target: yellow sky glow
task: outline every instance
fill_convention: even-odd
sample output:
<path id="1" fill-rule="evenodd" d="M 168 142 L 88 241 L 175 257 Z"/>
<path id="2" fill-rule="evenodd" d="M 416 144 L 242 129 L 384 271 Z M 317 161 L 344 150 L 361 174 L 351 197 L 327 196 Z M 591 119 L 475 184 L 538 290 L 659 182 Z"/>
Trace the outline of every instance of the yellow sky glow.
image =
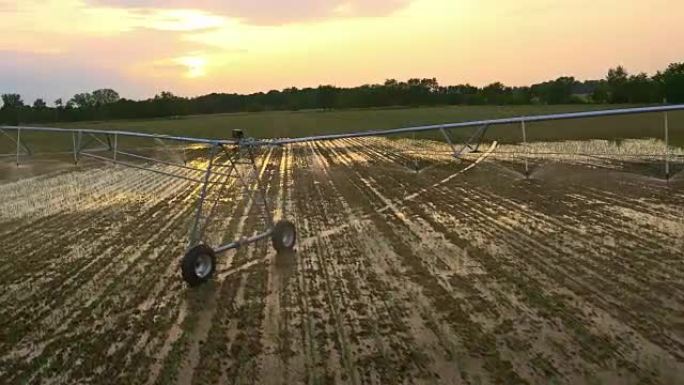
<path id="1" fill-rule="evenodd" d="M 319 14 L 278 20 L 279 13 L 286 11 L 276 0 L 238 1 L 244 8 L 195 7 L 196 2 L 179 2 L 141 1 L 29 0 L 20 2 L 0 0 L 0 54 L 6 57 L 0 68 L 0 86 L 31 95 L 84 91 L 82 87 L 112 87 L 131 97 L 147 97 L 166 89 L 185 96 L 211 92 L 248 92 L 323 84 L 346 86 L 383 81 L 387 78 L 436 77 L 443 83 L 472 83 L 480 86 L 497 80 L 514 86 L 572 74 L 581 79 L 602 77 L 609 67 L 622 63 L 633 72 L 654 72 L 672 62 L 684 60 L 684 24 L 679 20 L 684 11 L 684 2 L 672 0 L 637 1 L 595 0 L 560 1 L 546 0 L 419 0 L 331 1 L 330 10 L 311 0 L 302 1 L 302 10 L 310 3 L 318 6 Z M 371 2 L 376 8 L 365 10 Z"/>

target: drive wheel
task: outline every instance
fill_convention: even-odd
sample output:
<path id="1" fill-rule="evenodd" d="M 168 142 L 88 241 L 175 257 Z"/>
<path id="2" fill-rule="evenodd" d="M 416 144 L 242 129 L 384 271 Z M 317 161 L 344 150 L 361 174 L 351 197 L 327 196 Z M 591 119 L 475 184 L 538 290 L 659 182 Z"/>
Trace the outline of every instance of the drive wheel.
<path id="1" fill-rule="evenodd" d="M 273 246 L 277 252 L 290 251 L 293 249 L 296 243 L 296 230 L 294 225 L 291 221 L 282 220 L 277 223 L 274 227 L 272 236 L 272 240 Z"/>
<path id="2" fill-rule="evenodd" d="M 181 262 L 181 266 L 183 279 L 187 282 L 189 286 L 194 287 L 198 286 L 210 279 L 214 274 L 216 266 L 216 260 L 214 250 L 206 245 L 200 244 L 187 251 Z"/>

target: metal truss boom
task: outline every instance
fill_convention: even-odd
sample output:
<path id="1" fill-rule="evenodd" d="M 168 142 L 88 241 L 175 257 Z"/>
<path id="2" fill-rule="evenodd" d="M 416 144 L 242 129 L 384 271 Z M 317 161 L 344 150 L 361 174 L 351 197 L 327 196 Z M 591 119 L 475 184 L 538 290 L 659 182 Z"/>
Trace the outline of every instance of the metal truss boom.
<path id="1" fill-rule="evenodd" d="M 487 126 L 529 123 L 535 122 L 591 118 L 613 116 L 663 112 L 684 110 L 684 104 L 672 105 L 630 108 L 555 114 L 525 116 L 517 117 L 443 124 L 408 127 L 393 129 L 364 131 L 348 133 L 310 136 L 288 139 L 265 140 L 258 143 L 268 144 L 268 143 L 281 145 L 295 143 L 352 138 L 395 135 L 409 133 L 425 132 L 479 126 Z"/>

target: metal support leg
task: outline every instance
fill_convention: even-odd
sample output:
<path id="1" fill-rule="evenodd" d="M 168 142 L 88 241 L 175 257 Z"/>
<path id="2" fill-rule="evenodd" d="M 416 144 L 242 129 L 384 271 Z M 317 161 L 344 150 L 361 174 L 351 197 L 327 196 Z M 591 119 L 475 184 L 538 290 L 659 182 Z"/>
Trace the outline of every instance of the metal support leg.
<path id="1" fill-rule="evenodd" d="M 453 142 L 450 136 L 447 131 L 443 128 L 440 128 L 440 131 L 452 149 L 453 153 L 456 158 L 459 154 L 459 152 L 453 143 Z"/>
<path id="2" fill-rule="evenodd" d="M 415 153 L 414 152 L 413 161 L 414 164 L 413 164 L 416 174 L 420 172 L 419 168 L 418 159 Z M 415 145 L 416 141 L 416 134 L 414 131 L 412 137 L 413 145 Z"/>
<path id="3" fill-rule="evenodd" d="M 452 148 L 454 152 L 454 157 L 458 158 L 465 153 L 467 148 L 471 152 L 478 151 L 481 143 L 489 127 L 487 124 L 478 128 L 466 141 L 462 148 L 457 149 L 453 142 L 452 138 L 444 128 L 441 128 L 440 130 L 445 138 Z M 477 143 L 473 149 L 471 144 L 477 140 Z"/>
<path id="4" fill-rule="evenodd" d="M 237 172 L 236 167 L 233 165 L 228 171 L 227 173 L 214 172 L 214 175 L 218 175 L 223 176 L 223 180 L 219 183 L 220 187 L 215 199 L 213 199 L 213 203 L 204 223 L 200 225 L 197 231 L 196 239 L 202 239 L 207 228 L 209 224 L 208 218 L 212 218 L 214 215 L 222 196 L 225 189 L 229 184 L 229 180 L 233 175 L 233 171 Z M 234 155 L 226 151 L 228 157 L 232 165 L 232 160 Z"/>
<path id="5" fill-rule="evenodd" d="M 197 245 L 199 241 L 198 237 L 202 211 L 204 202 L 205 201 L 209 183 L 215 156 L 219 145 L 216 144 L 212 146 L 210 153 L 209 163 L 204 176 L 203 183 L 200 196 L 197 204 L 197 208 L 190 235 L 190 239 L 188 248 L 191 248 Z"/>
<path id="6" fill-rule="evenodd" d="M 266 190 L 261 183 L 258 170 L 256 164 L 256 159 L 254 155 L 252 147 L 248 148 L 248 152 L 255 176 L 255 182 L 260 193 L 263 204 L 263 208 L 264 212 L 267 222 L 268 227 L 274 227 L 273 219 L 271 215 L 271 211 L 268 203 L 268 199 L 266 194 Z"/>
<path id="7" fill-rule="evenodd" d="M 113 159 L 116 164 L 117 159 L 118 145 L 118 134 L 114 134 L 113 147 Z"/>
<path id="8" fill-rule="evenodd" d="M 10 140 L 17 146 L 21 146 L 23 149 L 25 153 L 25 155 L 29 156 L 33 154 L 30 148 L 27 143 L 26 139 L 16 138 L 10 135 L 4 130 L 0 129 L 0 134 L 1 134 L 6 137 Z M 13 152 L 12 154 L 6 154 L 14 156 L 15 155 Z M 22 140 L 17 140 L 17 139 L 21 139 Z"/>
<path id="9" fill-rule="evenodd" d="M 665 149 L 665 177 L 668 182 L 670 178 L 669 149 L 669 127 L 668 114 L 666 111 L 664 114 L 664 127 Z"/>
<path id="10" fill-rule="evenodd" d="M 21 129 L 17 129 L 17 135 L 16 158 L 16 162 L 17 168 L 19 165 L 20 156 L 21 138 Z"/>
<path id="11" fill-rule="evenodd" d="M 480 127 L 474 136 L 479 135 L 475 148 L 471 148 L 472 152 L 478 152 L 484 138 L 489 128 L 489 125 L 485 125 L 481 127 Z"/>
<path id="12" fill-rule="evenodd" d="M 526 125 L 525 120 L 521 121 L 521 126 L 522 132 L 523 144 L 525 148 L 525 175 L 527 179 L 529 176 L 529 164 L 527 155 L 527 140 L 526 129 Z"/>
<path id="13" fill-rule="evenodd" d="M 77 147 L 76 134 L 75 132 L 72 132 L 72 138 L 73 150 L 73 154 L 74 164 L 77 165 L 78 163 Z"/>

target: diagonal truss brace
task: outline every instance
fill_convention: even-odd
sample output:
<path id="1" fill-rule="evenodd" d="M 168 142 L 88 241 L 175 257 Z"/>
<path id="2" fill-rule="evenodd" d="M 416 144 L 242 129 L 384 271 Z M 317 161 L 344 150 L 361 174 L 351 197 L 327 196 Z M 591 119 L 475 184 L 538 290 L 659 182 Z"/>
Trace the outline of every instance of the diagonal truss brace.
<path id="1" fill-rule="evenodd" d="M 257 200 L 267 224 L 267 229 L 263 232 L 249 238 L 244 238 L 225 244 L 213 247 L 214 251 L 218 253 L 231 249 L 237 249 L 244 245 L 269 237 L 272 233 L 274 225 L 265 187 L 261 183 L 253 146 L 246 140 L 241 144 L 228 146 L 220 144 L 213 145 L 209 158 L 209 163 L 204 176 L 199 198 L 196 204 L 195 215 L 190 230 L 188 245 L 188 250 L 202 243 L 207 228 L 216 214 L 218 204 L 223 198 L 226 186 L 231 185 L 230 180 L 234 179 L 249 201 Z M 217 161 L 220 149 L 227 159 L 220 162 Z M 240 165 L 246 165 L 249 171 L 243 173 L 240 169 Z M 223 176 L 219 182 L 211 182 L 214 176 Z M 222 170 L 227 168 L 227 171 L 217 172 L 217 168 Z M 218 189 L 217 193 L 213 194 L 214 189 Z"/>
<path id="2" fill-rule="evenodd" d="M 31 156 L 32 152 L 27 143 L 26 140 L 21 138 L 21 129 L 18 129 L 16 138 L 9 134 L 4 130 L 0 128 L 0 133 L 11 141 L 16 145 L 16 154 L 7 154 L 11 156 L 16 156 L 16 163 L 18 167 L 21 155 Z M 23 148 L 23 153 L 21 152 Z"/>
<path id="3" fill-rule="evenodd" d="M 447 128 L 441 127 L 440 131 L 449 145 L 451 146 L 453 153 L 454 158 L 460 159 L 462 155 L 473 152 L 478 152 L 482 142 L 484 138 L 489 127 L 490 126 L 486 124 L 479 127 L 465 142 L 461 147 L 457 147 Z"/>

